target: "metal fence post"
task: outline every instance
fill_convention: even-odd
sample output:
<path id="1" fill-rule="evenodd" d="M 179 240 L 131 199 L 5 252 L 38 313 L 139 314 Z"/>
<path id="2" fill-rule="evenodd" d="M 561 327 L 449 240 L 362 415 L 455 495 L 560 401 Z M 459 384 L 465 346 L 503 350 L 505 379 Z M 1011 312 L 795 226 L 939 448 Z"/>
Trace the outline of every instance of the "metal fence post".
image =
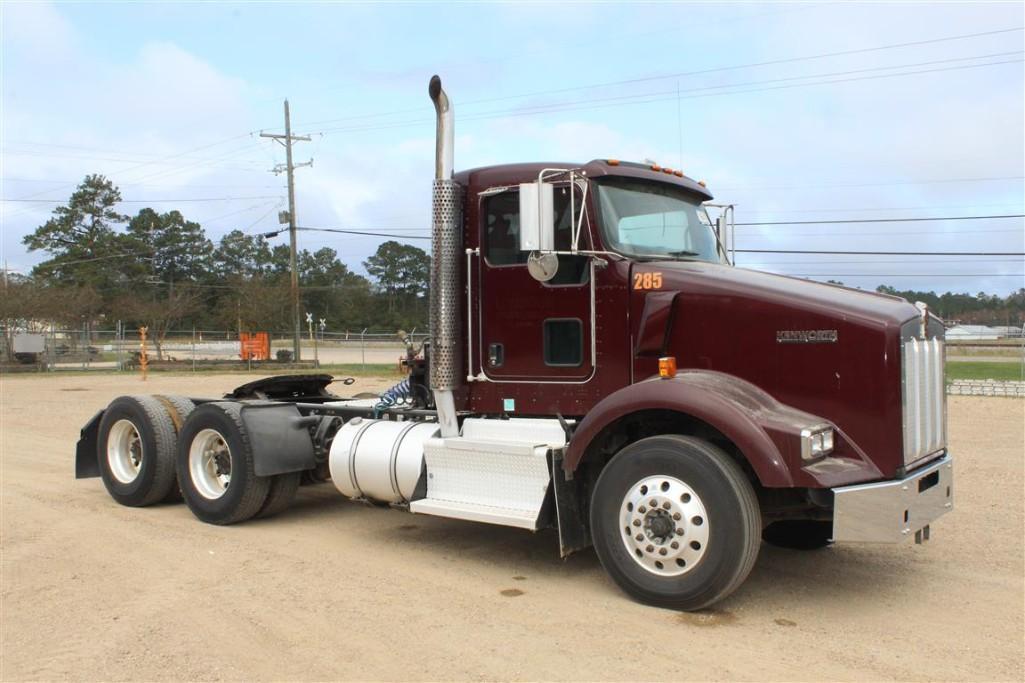
<path id="1" fill-rule="evenodd" d="M 361 334 L 361 365 L 364 373 L 366 369 L 365 356 L 365 336 L 368 328 L 364 328 Z"/>

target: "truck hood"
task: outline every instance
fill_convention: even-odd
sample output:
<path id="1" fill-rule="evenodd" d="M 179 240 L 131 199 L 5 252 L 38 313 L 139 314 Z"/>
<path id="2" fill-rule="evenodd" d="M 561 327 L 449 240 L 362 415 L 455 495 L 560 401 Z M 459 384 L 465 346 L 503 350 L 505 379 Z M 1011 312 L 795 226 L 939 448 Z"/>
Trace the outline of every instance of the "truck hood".
<path id="1" fill-rule="evenodd" d="M 855 447 L 870 457 L 884 472 L 895 469 L 901 461 L 902 445 L 901 402 L 901 325 L 921 314 L 915 306 L 900 298 L 723 265 L 702 262 L 652 261 L 634 263 L 631 281 L 631 329 L 635 341 L 634 378 L 640 380 L 657 373 L 657 356 L 664 354 L 676 356 L 678 367 L 724 372 L 755 384 L 780 402 L 819 417 L 845 433 Z M 653 289 L 642 288 L 649 281 Z"/>
<path id="2" fill-rule="evenodd" d="M 900 324 L 919 315 L 918 309 L 905 300 L 899 297 L 748 269 L 695 261 L 666 261 L 643 263 L 644 270 L 662 270 L 665 289 L 691 289 L 687 285 L 696 278 L 700 279 L 702 289 L 719 292 L 724 295 L 756 299 L 767 304 L 782 304 L 795 311 L 800 310 L 831 317 L 838 316 L 842 319 L 855 319 L 866 324 Z"/>

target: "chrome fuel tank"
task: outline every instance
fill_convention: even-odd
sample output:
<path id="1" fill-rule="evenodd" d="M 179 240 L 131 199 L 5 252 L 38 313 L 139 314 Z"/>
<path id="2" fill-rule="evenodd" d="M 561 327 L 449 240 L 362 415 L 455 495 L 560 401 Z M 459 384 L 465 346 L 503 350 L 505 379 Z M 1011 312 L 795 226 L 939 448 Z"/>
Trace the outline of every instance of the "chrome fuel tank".
<path id="1" fill-rule="evenodd" d="M 413 422 L 402 422 L 356 418 L 345 424 L 336 435 L 330 449 L 329 464 L 332 480 L 340 492 L 350 498 L 390 503 L 401 503 L 410 501 L 420 477 L 423 466 L 423 442 L 439 433 L 437 423 Z"/>

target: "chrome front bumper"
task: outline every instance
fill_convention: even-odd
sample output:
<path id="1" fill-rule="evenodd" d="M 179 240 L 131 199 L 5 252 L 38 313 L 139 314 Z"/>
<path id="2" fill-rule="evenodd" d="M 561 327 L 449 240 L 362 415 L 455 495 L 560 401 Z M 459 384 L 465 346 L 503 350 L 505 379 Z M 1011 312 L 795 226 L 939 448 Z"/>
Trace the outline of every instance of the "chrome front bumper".
<path id="1" fill-rule="evenodd" d="M 913 472 L 904 479 L 834 488 L 834 501 L 833 540 L 837 542 L 860 542 L 897 543 L 914 536 L 917 542 L 928 539 L 930 524 L 953 507 L 952 489 L 953 471 L 953 458 L 948 455 Z"/>

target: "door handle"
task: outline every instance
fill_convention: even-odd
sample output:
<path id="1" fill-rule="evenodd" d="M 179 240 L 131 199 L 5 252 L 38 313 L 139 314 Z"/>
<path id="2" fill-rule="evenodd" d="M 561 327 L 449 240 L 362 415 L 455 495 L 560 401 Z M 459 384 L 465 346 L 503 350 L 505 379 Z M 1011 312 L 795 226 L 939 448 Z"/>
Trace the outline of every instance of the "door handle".
<path id="1" fill-rule="evenodd" d="M 490 367 L 501 367 L 504 361 L 504 346 L 500 343 L 490 343 L 488 349 L 488 362 Z"/>

